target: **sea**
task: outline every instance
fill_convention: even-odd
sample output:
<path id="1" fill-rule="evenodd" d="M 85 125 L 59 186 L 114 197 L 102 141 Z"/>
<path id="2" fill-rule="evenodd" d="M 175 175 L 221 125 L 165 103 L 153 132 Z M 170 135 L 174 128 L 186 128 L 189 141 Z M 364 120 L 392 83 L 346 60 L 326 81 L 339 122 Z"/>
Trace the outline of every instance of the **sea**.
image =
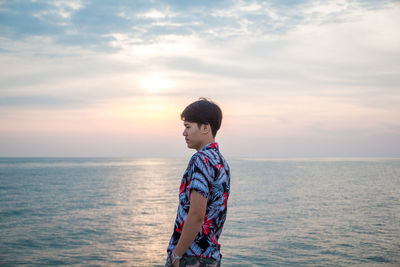
<path id="1" fill-rule="evenodd" d="M 164 266 L 166 257 L 166 249 L 171 236 L 178 203 L 178 190 L 181 178 L 189 159 L 143 158 L 0 158 L 0 266 Z M 311 158 L 283 159 L 243 158 L 227 158 L 231 171 L 231 192 L 228 203 L 228 215 L 220 241 L 223 266 L 400 266 L 400 158 Z"/>

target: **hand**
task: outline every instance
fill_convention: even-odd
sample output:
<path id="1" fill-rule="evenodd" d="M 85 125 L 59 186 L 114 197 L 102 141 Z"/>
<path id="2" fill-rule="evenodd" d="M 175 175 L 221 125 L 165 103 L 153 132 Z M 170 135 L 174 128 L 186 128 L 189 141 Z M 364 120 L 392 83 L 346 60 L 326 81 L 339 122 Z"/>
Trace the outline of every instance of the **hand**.
<path id="1" fill-rule="evenodd" d="M 170 256 L 170 261 L 172 262 L 172 266 L 177 267 L 181 266 L 180 265 L 180 257 L 179 257 L 175 254 L 175 250 L 174 252 L 173 250 Z"/>
<path id="2" fill-rule="evenodd" d="M 180 263 L 180 260 L 176 260 L 173 264 L 174 267 L 179 267 Z"/>

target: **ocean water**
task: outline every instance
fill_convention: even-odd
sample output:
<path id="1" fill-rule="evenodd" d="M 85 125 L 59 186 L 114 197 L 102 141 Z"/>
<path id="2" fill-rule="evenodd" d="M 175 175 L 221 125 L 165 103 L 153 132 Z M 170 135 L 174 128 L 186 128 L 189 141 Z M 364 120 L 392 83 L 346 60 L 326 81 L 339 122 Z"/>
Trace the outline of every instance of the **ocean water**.
<path id="1" fill-rule="evenodd" d="M 178 201 L 177 193 L 181 177 L 189 159 L 68 158 L 0 158 L 0 266 L 163 266 L 166 255 L 165 251 L 172 232 Z M 231 193 L 228 205 L 228 216 L 220 242 L 222 246 L 223 266 L 400 266 L 400 159 L 231 159 L 227 158 L 232 172 Z"/>

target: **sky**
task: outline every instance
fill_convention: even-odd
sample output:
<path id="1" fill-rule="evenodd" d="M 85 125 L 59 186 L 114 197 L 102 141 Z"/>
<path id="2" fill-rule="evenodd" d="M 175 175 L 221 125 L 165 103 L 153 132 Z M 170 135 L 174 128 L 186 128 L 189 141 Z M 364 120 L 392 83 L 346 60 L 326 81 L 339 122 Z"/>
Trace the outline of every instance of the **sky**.
<path id="1" fill-rule="evenodd" d="M 0 6 L 0 157 L 178 157 L 192 155 L 195 151 L 187 149 L 182 132 L 184 127 L 179 115 L 187 105 L 201 97 L 209 97 L 221 107 L 224 117 L 216 139 L 225 157 L 291 158 L 306 157 L 400 157 L 400 1 L 343 0 L 331 1 L 209 1 L 96 1 L 86 0 L 52 1 L 1 1 Z"/>

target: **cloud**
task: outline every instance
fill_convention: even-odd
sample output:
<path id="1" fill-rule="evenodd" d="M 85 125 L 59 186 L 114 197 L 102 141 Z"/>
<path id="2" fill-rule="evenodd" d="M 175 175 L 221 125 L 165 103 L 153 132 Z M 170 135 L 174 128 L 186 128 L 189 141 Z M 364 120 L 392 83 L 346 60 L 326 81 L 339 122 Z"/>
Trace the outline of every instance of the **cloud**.
<path id="1" fill-rule="evenodd" d="M 10 127 L 1 131 L 12 135 L 25 128 L 33 133 L 59 133 L 88 125 L 91 118 L 100 121 L 80 132 L 84 136 L 90 136 L 95 131 L 104 132 L 109 141 L 114 134 L 124 138 L 135 134 L 144 140 L 152 134 L 153 124 L 169 127 L 163 121 L 172 122 L 186 102 L 195 100 L 197 96 L 209 96 L 224 107 L 225 114 L 224 127 L 232 135 L 225 138 L 234 145 L 234 140 L 244 140 L 249 134 L 254 137 L 278 139 L 283 136 L 295 142 L 321 142 L 330 138 L 346 138 L 346 143 L 363 133 L 373 136 L 370 140 L 376 140 L 377 136 L 397 136 L 398 132 L 400 69 L 400 35 L 397 29 L 400 22 L 400 4 L 395 1 L 341 1 L 124 1 L 115 2 L 95 1 L 4 1 L 0 3 L 0 64 L 1 72 L 0 105 L 1 123 Z M 172 84 L 162 90 L 150 90 L 144 81 L 146 77 Z M 136 131 L 137 125 L 144 125 L 148 130 Z M 50 129 L 49 122 L 59 130 Z M 172 127 L 164 131 L 172 134 Z"/>
<path id="2" fill-rule="evenodd" d="M 68 21 L 75 12 L 83 7 L 82 2 L 80 1 L 67 1 L 69 2 L 61 1 L 50 1 L 48 9 L 43 9 L 34 13 L 33 12 L 33 17 L 37 18 L 42 21 L 46 22 L 51 23 L 58 20 L 62 21 L 57 23 L 62 26 L 68 24 Z"/>
<path id="3" fill-rule="evenodd" d="M 327 1 L 323 3 L 308 1 L 284 2 L 280 1 L 260 2 L 229 1 L 221 3 L 182 3 L 171 1 L 160 4 L 141 2 L 118 4 L 93 1 L 87 2 L 40 1 L 36 2 L 6 2 L 2 3 L 3 32 L 1 49 L 5 55 L 22 55 L 33 60 L 47 58 L 50 66 L 62 61 L 59 57 L 65 57 L 69 67 L 73 65 L 72 61 L 84 54 L 97 53 L 88 61 L 94 63 L 72 66 L 78 73 L 97 72 L 110 71 L 124 60 L 118 60 L 108 68 L 103 64 L 98 64 L 94 58 L 110 53 L 127 58 L 123 64 L 129 69 L 146 68 L 146 62 L 173 70 L 228 78 L 245 79 L 257 82 L 262 81 L 272 83 L 294 81 L 302 87 L 319 84 L 324 87 L 338 87 L 345 85 L 377 87 L 376 85 L 395 88 L 399 85 L 397 62 L 399 42 L 399 35 L 395 29 L 398 24 L 399 5 L 391 2 L 367 1 Z M 17 80 L 18 76 L 5 77 L 6 85 L 17 86 L 40 80 L 34 71 L 30 79 L 28 71 L 23 82 Z M 55 74 L 50 76 L 57 80 L 60 76 Z M 38 68 L 46 71 L 45 66 Z"/>
<path id="4" fill-rule="evenodd" d="M 134 39 L 140 39 L 146 42 L 151 42 L 164 35 L 186 35 L 194 34 L 202 38 L 215 39 L 267 35 L 283 35 L 301 25 L 305 24 L 316 25 L 332 22 L 339 22 L 350 18 L 354 11 L 364 6 L 378 8 L 385 8 L 389 3 L 378 1 L 349 1 L 327 1 L 323 3 L 312 1 L 205 1 L 189 1 L 185 4 L 180 1 L 153 2 L 145 1 L 126 1 L 117 3 L 100 1 L 43 1 L 3 2 L 0 10 L 2 25 L 1 32 L 13 38 L 23 38 L 34 35 L 49 36 L 56 42 L 67 45 L 86 45 L 93 48 L 109 50 L 110 41 L 109 37 L 118 34 L 128 35 Z"/>
<path id="5" fill-rule="evenodd" d="M 72 25 L 84 25 L 72 35 L 86 36 L 86 31 L 92 31 L 107 49 L 114 49 L 113 56 L 107 56 L 108 50 L 99 53 L 84 46 L 86 42 L 77 40 L 80 46 L 56 42 L 69 39 L 64 34 L 28 35 L 19 40 L 3 37 L 2 48 L 6 55 L 14 54 L 8 61 L 16 67 L 14 72 L 3 76 L 4 86 L 3 93 L 17 87 L 21 89 L 41 84 L 43 94 L 49 85 L 54 87 L 52 81 L 79 79 L 90 80 L 90 75 L 95 79 L 102 80 L 102 84 L 107 84 L 103 78 L 115 74 L 121 76 L 138 76 L 147 72 L 168 69 L 170 73 L 184 72 L 200 79 L 209 76 L 225 84 L 224 79 L 232 79 L 238 82 L 230 88 L 236 95 L 260 93 L 266 88 L 279 88 L 283 90 L 298 90 L 322 94 L 343 91 L 343 96 L 349 96 L 345 91 L 350 87 L 364 90 L 364 86 L 381 93 L 383 88 L 396 88 L 399 84 L 397 63 L 399 34 L 395 34 L 399 10 L 398 5 L 385 3 L 380 8 L 392 5 L 392 9 L 362 9 L 359 2 L 331 1 L 321 5 L 313 2 L 301 2 L 290 9 L 276 2 L 253 2 L 249 4 L 238 0 L 225 6 L 184 5 L 183 7 L 166 4 L 159 6 L 140 4 L 130 7 L 89 2 L 75 2 L 71 5 L 65 5 L 60 2 L 42 4 L 42 9 L 57 10 L 69 10 L 69 16 L 58 16 L 61 21 L 68 19 Z M 269 23 L 284 27 L 275 32 L 261 29 L 268 28 Z M 23 79 L 17 74 L 21 64 L 26 65 Z M 240 90 L 247 84 L 251 84 L 253 91 Z M 119 32 L 112 32 L 113 25 L 118 25 Z M 236 22 L 242 19 L 248 21 L 241 26 Z M 194 88 L 204 88 L 208 86 L 200 84 Z M 189 19 L 193 21 L 187 25 L 183 22 Z M 131 32 L 127 31 L 128 25 L 132 25 Z M 37 5 L 33 14 L 39 13 Z M 225 24 L 237 29 L 228 29 Z M 24 59 L 17 56 L 24 53 Z M 89 44 L 97 43 L 90 39 Z M 196 23 L 201 28 L 195 29 Z M 204 12 L 207 8 L 213 11 Z M 299 13 L 294 17 L 293 12 Z M 119 24 L 123 19 L 125 23 Z"/>

